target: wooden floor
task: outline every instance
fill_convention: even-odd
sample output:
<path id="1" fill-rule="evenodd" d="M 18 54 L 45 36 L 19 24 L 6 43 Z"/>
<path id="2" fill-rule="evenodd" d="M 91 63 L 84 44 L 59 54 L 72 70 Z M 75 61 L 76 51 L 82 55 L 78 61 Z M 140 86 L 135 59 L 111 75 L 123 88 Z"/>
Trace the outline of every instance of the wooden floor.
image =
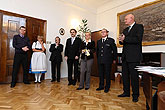
<path id="1" fill-rule="evenodd" d="M 145 110 L 145 98 L 141 87 L 140 90 L 140 95 L 139 102 L 136 103 L 132 102 L 132 97 L 128 98 L 118 98 L 117 95 L 121 93 L 122 93 L 122 85 L 117 82 L 112 81 L 112 83 L 111 88 L 109 93 L 104 93 L 104 91 L 96 91 L 99 82 L 98 78 L 92 77 L 91 82 L 91 88 L 88 90 L 84 90 L 84 89 L 79 91 L 75 89 L 79 86 L 78 85 L 74 86 L 69 86 L 67 85 L 68 83 L 66 78 L 61 80 L 60 84 L 56 82 L 52 83 L 48 80 L 43 81 L 41 84 L 35 84 L 25 85 L 22 83 L 18 83 L 15 88 L 10 88 L 10 84 L 1 84 L 0 87 L 0 110 Z"/>

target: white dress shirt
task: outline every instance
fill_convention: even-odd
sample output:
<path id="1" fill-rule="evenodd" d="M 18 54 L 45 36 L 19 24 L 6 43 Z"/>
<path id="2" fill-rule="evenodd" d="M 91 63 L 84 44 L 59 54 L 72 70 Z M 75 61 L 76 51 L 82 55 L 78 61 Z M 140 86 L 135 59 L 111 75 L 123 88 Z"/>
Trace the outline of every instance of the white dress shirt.
<path id="1" fill-rule="evenodd" d="M 90 42 L 91 42 L 91 39 L 88 40 L 88 43 L 85 38 L 84 43 L 85 41 L 86 45 Z"/>
<path id="2" fill-rule="evenodd" d="M 102 39 L 102 43 L 104 43 L 106 41 L 107 37 L 103 38 Z"/>
<path id="3" fill-rule="evenodd" d="M 132 23 L 129 27 L 128 32 L 129 32 L 135 23 L 136 22 Z"/>
<path id="4" fill-rule="evenodd" d="M 71 44 L 73 44 L 76 37 L 71 37 Z"/>

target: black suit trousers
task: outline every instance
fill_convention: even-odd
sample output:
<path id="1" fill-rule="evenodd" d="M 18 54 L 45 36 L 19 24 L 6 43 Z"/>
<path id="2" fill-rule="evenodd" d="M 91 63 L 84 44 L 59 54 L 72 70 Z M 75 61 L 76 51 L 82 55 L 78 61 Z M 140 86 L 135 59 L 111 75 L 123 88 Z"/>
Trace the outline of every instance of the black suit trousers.
<path id="1" fill-rule="evenodd" d="M 130 78 L 131 80 L 131 84 L 133 93 L 132 96 L 137 98 L 138 96 L 139 98 L 139 74 L 135 68 L 141 63 L 137 62 L 128 62 L 125 60 L 123 60 L 122 63 L 122 73 L 123 83 L 123 87 L 124 93 L 129 95 L 130 93 Z"/>
<path id="2" fill-rule="evenodd" d="M 23 70 L 23 82 L 26 83 L 28 82 L 28 55 L 26 54 L 15 54 L 14 59 L 13 67 L 12 76 L 12 82 L 10 83 L 15 84 L 16 83 L 17 77 L 18 72 L 21 64 L 22 64 Z"/>
<path id="3" fill-rule="evenodd" d="M 105 64 L 99 63 L 98 68 L 99 66 L 99 77 L 100 83 L 99 84 L 99 88 L 104 88 L 104 75 L 105 73 L 106 83 L 105 88 L 108 89 L 109 89 L 111 84 L 110 78 L 111 74 L 110 76 L 111 72 L 111 70 L 112 64 Z"/>
<path id="4" fill-rule="evenodd" d="M 51 61 L 51 66 L 52 76 L 52 80 L 56 80 L 56 70 L 57 72 L 57 81 L 60 81 L 61 71 L 60 73 L 61 67 L 61 62 Z"/>
<path id="5" fill-rule="evenodd" d="M 78 76 L 78 68 L 79 60 L 77 59 L 78 60 L 73 59 L 69 59 L 67 60 L 68 68 L 68 79 L 69 83 L 76 83 Z M 74 79 L 72 79 L 73 66 L 74 64 Z"/>

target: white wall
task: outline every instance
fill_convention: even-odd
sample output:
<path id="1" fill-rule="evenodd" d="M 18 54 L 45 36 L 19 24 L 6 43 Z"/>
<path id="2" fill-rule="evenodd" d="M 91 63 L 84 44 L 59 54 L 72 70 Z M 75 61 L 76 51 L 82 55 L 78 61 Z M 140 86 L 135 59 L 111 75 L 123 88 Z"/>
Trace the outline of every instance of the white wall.
<path id="1" fill-rule="evenodd" d="M 98 8 L 97 13 L 97 21 L 96 30 L 102 29 L 103 27 L 107 28 L 110 32 L 110 36 L 114 38 L 116 41 L 117 37 L 117 13 L 118 13 L 134 8 L 150 2 L 154 1 L 156 0 L 112 0 L 112 2 L 110 2 L 107 4 L 103 6 Z M 165 45 L 157 45 L 153 46 L 147 46 L 143 47 L 143 52 L 165 52 Z M 122 48 L 118 48 L 118 52 L 122 53 Z"/>
<path id="2" fill-rule="evenodd" d="M 90 29 L 92 30 L 95 28 L 96 24 L 96 13 L 92 11 L 88 10 L 78 7 L 75 6 L 60 0 L 0 0 L 0 9 L 3 10 L 12 12 L 24 15 L 42 19 L 47 20 L 47 41 L 51 41 L 53 44 L 55 36 L 59 35 L 59 36 L 62 38 L 61 42 L 64 46 L 65 48 L 65 42 L 68 37 L 70 37 L 69 33 L 69 29 L 73 27 L 71 25 L 70 23 L 72 19 L 77 19 L 79 22 L 84 18 L 88 19 Z M 48 71 L 46 75 L 46 79 L 51 79 L 50 62 L 49 60 L 50 54 L 48 51 L 50 44 L 47 44 L 47 57 Z M 62 68 L 61 73 L 62 77 L 67 77 L 67 67 L 66 62 L 63 58 L 63 61 L 61 67 Z M 60 35 L 59 34 L 59 30 L 62 26 L 65 30 L 65 35 L 63 36 Z"/>

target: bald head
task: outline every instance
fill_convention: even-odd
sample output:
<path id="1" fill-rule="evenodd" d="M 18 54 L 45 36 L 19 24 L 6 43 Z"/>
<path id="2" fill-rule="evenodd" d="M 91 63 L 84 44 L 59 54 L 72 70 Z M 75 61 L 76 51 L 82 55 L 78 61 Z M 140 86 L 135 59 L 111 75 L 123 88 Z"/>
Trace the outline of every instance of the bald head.
<path id="1" fill-rule="evenodd" d="M 126 25 L 130 25 L 134 23 L 135 22 L 134 17 L 134 15 L 133 14 L 129 14 L 125 16 L 125 23 Z"/>

